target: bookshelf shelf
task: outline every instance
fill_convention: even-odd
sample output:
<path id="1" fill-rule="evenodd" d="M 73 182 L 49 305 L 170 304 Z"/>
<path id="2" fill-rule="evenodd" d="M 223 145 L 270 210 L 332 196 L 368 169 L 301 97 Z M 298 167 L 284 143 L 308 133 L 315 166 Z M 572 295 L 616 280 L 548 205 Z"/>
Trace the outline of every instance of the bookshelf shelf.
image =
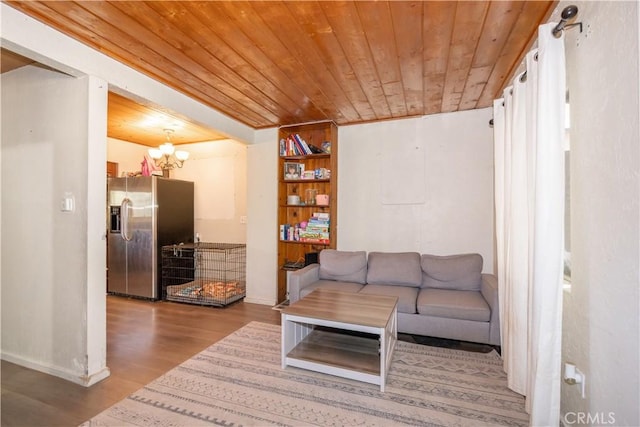
<path id="1" fill-rule="evenodd" d="M 285 205 L 280 205 L 280 207 L 291 208 L 305 208 L 303 207 L 310 208 L 315 208 L 319 210 L 325 209 L 329 209 L 331 205 L 328 205 L 306 204 L 302 205 L 303 204 L 283 204 Z"/>
<path id="2" fill-rule="evenodd" d="M 325 246 L 330 246 L 330 243 L 323 242 L 303 241 L 296 241 L 280 240 L 279 243 L 298 245 L 304 245 Z"/>
<path id="3" fill-rule="evenodd" d="M 305 155 L 291 156 L 289 155 L 281 156 L 280 155 L 281 159 L 288 160 L 299 160 L 312 159 L 317 158 L 315 159 L 327 158 L 331 157 L 331 154 L 327 153 L 323 154 L 313 154 Z"/>
<path id="4" fill-rule="evenodd" d="M 283 266 L 288 263 L 304 261 L 306 254 L 320 251 L 325 248 L 336 248 L 337 238 L 337 127 L 332 121 L 282 127 L 278 131 L 279 146 L 278 205 L 278 257 L 277 298 L 279 303 L 287 298 L 286 270 Z M 305 198 L 308 193 L 328 196 L 328 204 L 309 203 Z M 313 236 L 317 232 L 326 242 L 301 240 L 304 235 Z M 301 204 L 292 204 L 288 202 L 288 196 L 299 196 Z M 311 153 L 310 150 L 324 149 L 323 153 Z M 303 178 L 305 171 L 308 176 Z M 283 233 L 288 237 L 283 239 Z"/>
<path id="5" fill-rule="evenodd" d="M 326 183 L 331 182 L 331 179 L 284 179 L 284 182 L 289 183 L 321 183 L 325 182 Z"/>

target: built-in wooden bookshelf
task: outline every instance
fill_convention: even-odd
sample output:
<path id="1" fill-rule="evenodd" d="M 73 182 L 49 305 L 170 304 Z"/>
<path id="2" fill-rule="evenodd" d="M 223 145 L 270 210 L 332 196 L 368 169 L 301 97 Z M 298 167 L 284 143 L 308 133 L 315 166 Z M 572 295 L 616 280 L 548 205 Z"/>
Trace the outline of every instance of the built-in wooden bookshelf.
<path id="1" fill-rule="evenodd" d="M 316 253 L 325 248 L 336 248 L 337 240 L 337 127 L 332 121 L 283 127 L 279 129 L 278 213 L 278 264 L 277 291 L 278 303 L 287 299 L 287 271 L 298 267 L 287 267 L 287 264 L 299 262 L 303 266 L 306 253 Z"/>

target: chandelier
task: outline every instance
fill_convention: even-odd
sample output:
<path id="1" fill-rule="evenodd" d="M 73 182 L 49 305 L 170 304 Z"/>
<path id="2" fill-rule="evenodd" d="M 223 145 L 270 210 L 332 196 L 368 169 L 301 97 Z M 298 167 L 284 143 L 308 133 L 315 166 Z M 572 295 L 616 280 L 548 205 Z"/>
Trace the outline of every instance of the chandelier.
<path id="1" fill-rule="evenodd" d="M 171 129 L 164 129 L 166 136 L 166 141 L 157 148 L 150 148 L 148 152 L 150 156 L 154 161 L 156 166 L 160 168 L 164 171 L 168 171 L 175 168 L 181 168 L 186 160 L 188 159 L 189 155 L 188 151 L 175 150 L 175 148 L 171 141 L 171 135 L 175 132 Z"/>

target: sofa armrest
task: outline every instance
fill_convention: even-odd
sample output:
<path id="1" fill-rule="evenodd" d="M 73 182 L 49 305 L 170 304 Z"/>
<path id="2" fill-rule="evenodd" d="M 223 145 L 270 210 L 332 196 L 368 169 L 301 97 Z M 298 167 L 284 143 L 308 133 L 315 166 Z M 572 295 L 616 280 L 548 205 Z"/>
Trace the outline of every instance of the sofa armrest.
<path id="1" fill-rule="evenodd" d="M 498 294 L 499 296 L 497 276 L 490 274 L 486 274 L 482 273 L 481 289 L 481 293 L 491 309 L 490 328 L 489 344 L 501 346 L 500 331 L 499 302 Z"/>
<path id="2" fill-rule="evenodd" d="M 319 269 L 320 265 L 316 263 L 310 264 L 301 269 L 293 271 L 289 276 L 289 301 L 292 303 L 300 299 L 300 290 L 313 283 L 319 280 Z"/>

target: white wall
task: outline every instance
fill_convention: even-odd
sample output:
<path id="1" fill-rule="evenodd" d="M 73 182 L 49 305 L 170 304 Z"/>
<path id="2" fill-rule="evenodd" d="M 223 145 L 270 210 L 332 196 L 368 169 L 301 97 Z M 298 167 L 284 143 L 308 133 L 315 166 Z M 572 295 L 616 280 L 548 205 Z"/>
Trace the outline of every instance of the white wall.
<path id="1" fill-rule="evenodd" d="M 202 143 L 180 145 L 179 149 L 188 151 L 190 156 L 181 169 L 173 169 L 170 177 L 194 182 L 195 199 L 194 204 L 195 222 L 194 227 L 202 242 L 229 243 L 246 243 L 246 225 L 243 220 L 247 213 L 247 146 L 232 140 L 225 140 Z"/>
<path id="2" fill-rule="evenodd" d="M 191 153 L 181 169 L 175 169 L 170 172 L 170 178 L 194 181 L 194 232 L 199 234 L 201 241 L 221 243 L 246 243 L 246 225 L 242 219 L 246 217 L 247 169 L 247 146 L 232 139 L 191 144 L 183 144 L 178 147 Z M 148 147 L 130 142 L 108 138 L 107 160 L 118 163 L 118 173 L 140 173 L 142 160 L 148 152 Z"/>
<path id="3" fill-rule="evenodd" d="M 576 424 L 577 414 L 591 417 L 591 424 L 629 426 L 640 426 L 639 405 L 640 399 L 639 296 L 640 280 L 639 173 L 640 169 L 638 4 L 634 2 L 580 2 L 561 2 L 558 9 L 574 3 L 580 8 L 577 20 L 584 23 L 583 34 L 576 28 L 565 32 L 567 52 L 567 69 L 571 108 L 571 215 L 572 281 L 570 292 L 564 292 L 563 329 L 563 361 L 571 361 L 586 374 L 586 399 L 581 398 L 576 386 L 563 385 L 561 410 L 565 417 L 565 424 Z"/>
<path id="4" fill-rule="evenodd" d="M 345 250 L 388 251 L 412 251 L 442 255 L 476 252 L 484 257 L 484 271 L 492 272 L 494 255 L 493 198 L 493 156 L 492 129 L 488 126 L 493 112 L 489 109 L 434 115 L 417 118 L 339 127 L 338 249 Z"/>
<path id="5" fill-rule="evenodd" d="M 106 110 L 107 86 L 105 82 L 91 77 L 75 78 L 29 65 L 2 75 L 2 200 L 2 359 L 56 375 L 83 385 L 89 385 L 107 376 L 109 372 L 106 366 L 105 268 L 104 217 L 105 208 L 104 193 L 106 171 L 104 141 L 106 130 Z M 61 212 L 61 200 L 67 193 L 75 199 L 75 211 Z"/>
<path id="6" fill-rule="evenodd" d="M 277 210 L 278 132 L 276 128 L 256 131 L 255 145 L 248 146 L 247 159 L 247 292 L 246 301 L 271 305 L 277 303 L 277 240 L 278 236 L 277 223 Z"/>
<path id="7" fill-rule="evenodd" d="M 149 147 L 125 141 L 112 138 L 107 138 L 107 161 L 113 162 L 118 164 L 118 175 L 123 177 L 123 174 L 133 173 L 137 173 L 141 171 L 141 163 L 145 155 L 147 155 Z"/>

